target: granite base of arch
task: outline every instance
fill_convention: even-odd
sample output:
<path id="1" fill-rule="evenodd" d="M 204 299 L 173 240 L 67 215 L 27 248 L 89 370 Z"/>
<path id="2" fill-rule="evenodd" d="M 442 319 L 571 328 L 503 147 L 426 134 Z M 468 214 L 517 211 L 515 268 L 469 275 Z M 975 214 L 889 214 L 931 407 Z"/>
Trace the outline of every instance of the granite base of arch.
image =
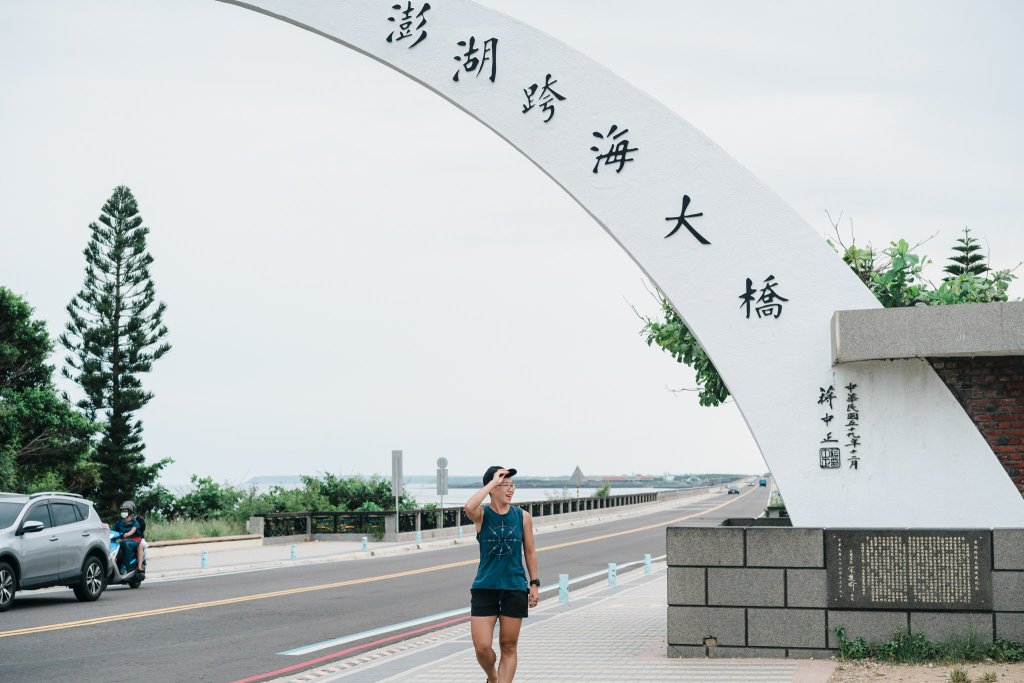
<path id="1" fill-rule="evenodd" d="M 890 640 L 898 629 L 936 642 L 973 637 L 983 644 L 998 638 L 1024 642 L 1024 529 L 834 529 L 769 526 L 759 519 L 756 526 L 735 526 L 743 520 L 729 520 L 735 525 L 714 527 L 678 526 L 667 528 L 667 656 L 676 657 L 829 658 L 839 653 L 837 627 L 842 627 L 847 639 L 862 637 L 871 644 Z"/>

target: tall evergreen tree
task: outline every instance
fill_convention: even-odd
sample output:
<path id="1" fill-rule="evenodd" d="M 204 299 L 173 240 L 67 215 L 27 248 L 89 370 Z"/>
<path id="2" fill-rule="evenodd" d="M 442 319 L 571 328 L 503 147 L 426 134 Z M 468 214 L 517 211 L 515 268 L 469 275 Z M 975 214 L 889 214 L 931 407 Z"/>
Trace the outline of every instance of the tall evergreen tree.
<path id="1" fill-rule="evenodd" d="M 162 341 L 169 333 L 162 320 L 166 307 L 163 302 L 157 303 L 150 269 L 153 259 L 147 250 L 148 228 L 144 226 L 134 197 L 128 187 L 118 186 L 104 205 L 98 222 L 90 223 L 91 237 L 84 251 L 86 262 L 84 286 L 66 307 L 71 319 L 60 339 L 69 353 L 62 373 L 79 385 L 86 396 L 78 404 L 90 418 L 102 422 L 102 434 L 93 459 L 100 466 L 101 489 L 92 493 L 104 507 L 111 508 L 154 481 L 158 473 L 170 460 L 165 459 L 150 465 L 145 464 L 142 422 L 134 415 L 154 397 L 143 389 L 140 375 L 151 370 L 153 363 L 169 351 L 170 345 Z"/>
<path id="2" fill-rule="evenodd" d="M 982 275 L 990 270 L 986 263 L 985 257 L 981 252 L 981 247 L 976 239 L 970 236 L 970 228 L 964 227 L 964 237 L 958 239 L 956 244 L 951 248 L 957 253 L 948 258 L 952 263 L 946 266 L 943 271 L 955 277 L 970 273 L 974 275 Z"/>

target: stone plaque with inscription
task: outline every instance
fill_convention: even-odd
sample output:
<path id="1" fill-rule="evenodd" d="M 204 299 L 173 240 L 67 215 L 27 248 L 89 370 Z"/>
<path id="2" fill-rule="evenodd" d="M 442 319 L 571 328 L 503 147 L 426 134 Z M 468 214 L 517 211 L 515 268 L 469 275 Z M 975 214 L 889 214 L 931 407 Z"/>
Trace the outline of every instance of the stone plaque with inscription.
<path id="1" fill-rule="evenodd" d="M 825 530 L 825 542 L 829 608 L 867 609 L 992 610 L 992 558 L 991 533 L 985 530 L 943 531 L 920 530 Z"/>

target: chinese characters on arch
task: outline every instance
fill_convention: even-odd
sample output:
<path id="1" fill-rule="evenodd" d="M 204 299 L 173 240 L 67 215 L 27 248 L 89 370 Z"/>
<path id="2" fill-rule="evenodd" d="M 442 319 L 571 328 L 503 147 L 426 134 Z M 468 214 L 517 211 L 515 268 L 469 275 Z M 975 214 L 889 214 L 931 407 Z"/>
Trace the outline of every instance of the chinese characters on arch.
<path id="1" fill-rule="evenodd" d="M 774 275 L 769 274 L 764 280 L 764 286 L 759 290 L 755 290 L 751 278 L 746 278 L 745 291 L 739 297 L 741 301 L 740 308 L 745 308 L 746 318 L 749 319 L 752 304 L 757 304 L 754 308 L 757 314 L 757 318 L 770 317 L 779 318 L 782 313 L 782 304 L 790 300 L 777 293 L 775 289 L 778 284 Z"/>
<path id="2" fill-rule="evenodd" d="M 476 35 L 455 42 L 456 50 L 451 59 L 458 64 L 450 80 L 459 83 L 468 74 L 478 79 L 483 73 L 491 83 L 496 83 L 498 72 L 498 37 L 491 37 L 480 41 Z M 391 15 L 385 18 L 392 28 L 384 38 L 387 43 L 412 49 L 428 39 L 429 12 L 433 9 L 429 2 L 418 3 L 407 0 L 391 5 Z M 627 136 L 629 129 L 614 123 L 606 130 L 593 131 L 592 136 L 600 141 L 589 148 L 596 153 L 591 173 L 598 174 L 603 167 L 610 167 L 619 175 L 635 160 L 639 147 L 632 144 Z M 559 82 L 551 73 L 546 73 L 543 82 L 539 80 L 522 89 L 525 100 L 520 111 L 525 115 L 536 110 L 543 124 L 551 123 L 556 114 L 558 105 L 567 101 Z M 682 207 L 678 216 L 665 217 L 666 221 L 674 222 L 674 226 L 665 238 L 673 237 L 683 226 L 700 245 L 712 244 L 690 221 L 705 215 L 703 211 L 688 213 L 691 197 L 687 194 L 682 194 Z M 769 284 L 762 293 L 763 306 L 758 307 L 758 317 L 763 316 L 774 300 Z M 779 310 L 775 314 L 776 319 L 781 312 L 781 305 L 777 304 Z"/>
<path id="3" fill-rule="evenodd" d="M 834 438 L 830 423 L 837 417 L 833 414 L 835 402 L 839 400 L 832 384 L 825 388 L 819 388 L 818 405 L 823 406 L 824 414 L 820 419 L 825 425 L 826 435 L 820 442 L 819 455 L 819 468 L 824 469 L 841 469 L 842 465 L 841 451 L 838 439 Z M 858 396 L 855 392 L 858 385 L 851 382 L 844 387 L 846 394 L 845 413 L 847 421 L 845 425 L 848 442 L 844 444 L 848 451 L 848 469 L 858 470 L 861 457 L 857 455 L 861 440 L 858 432 L 859 422 L 859 410 L 856 404 Z"/>

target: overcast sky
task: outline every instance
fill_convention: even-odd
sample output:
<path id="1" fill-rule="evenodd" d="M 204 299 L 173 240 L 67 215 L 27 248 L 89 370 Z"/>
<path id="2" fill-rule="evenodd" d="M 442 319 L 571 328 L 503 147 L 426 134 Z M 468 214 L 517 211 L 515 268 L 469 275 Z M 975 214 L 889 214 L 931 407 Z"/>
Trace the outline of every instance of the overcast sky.
<path id="1" fill-rule="evenodd" d="M 644 344 L 634 310 L 656 312 L 640 271 L 591 218 L 533 165 L 479 123 L 388 67 L 296 27 L 214 0 L 0 0 L 0 284 L 26 297 L 56 339 L 66 319 L 64 307 L 81 286 L 88 228 L 116 184 L 131 187 L 149 228 L 154 277 L 174 348 L 143 381 L 157 396 L 143 412 L 148 458 L 172 457 L 163 482 L 181 485 L 193 472 L 237 484 L 255 475 L 389 472 L 391 448 L 405 449 L 405 473 L 431 473 L 438 456 L 448 457 L 451 474 L 473 474 L 500 463 L 534 475 L 642 473 L 763 470 L 764 463 L 736 407 L 699 408 L 695 394 L 668 390 L 693 387 L 692 371 Z M 825 211 L 852 220 L 858 242 L 921 241 L 940 233 L 921 250 L 941 262 L 965 224 L 983 239 L 996 267 L 1024 260 L 1024 41 L 1024 6 L 1016 2 L 757 2 L 493 0 L 484 3 L 560 38 L 645 90 L 716 141 L 790 203 L 823 237 L 831 230 Z"/>

